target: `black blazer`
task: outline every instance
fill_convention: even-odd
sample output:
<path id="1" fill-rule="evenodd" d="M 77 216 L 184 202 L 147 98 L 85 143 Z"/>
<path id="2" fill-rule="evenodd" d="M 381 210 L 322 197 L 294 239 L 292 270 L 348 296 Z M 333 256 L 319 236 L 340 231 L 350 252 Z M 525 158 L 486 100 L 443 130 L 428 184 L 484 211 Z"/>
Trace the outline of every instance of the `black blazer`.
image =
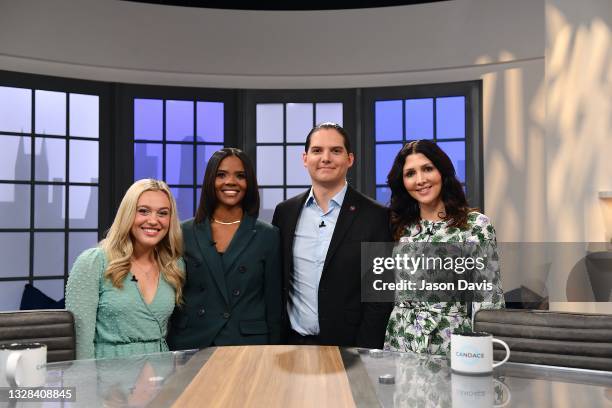
<path id="1" fill-rule="evenodd" d="M 191 219 L 182 224 L 185 251 L 186 279 L 183 294 L 184 305 L 176 308 L 171 319 L 168 342 L 172 350 L 200 348 L 215 345 L 270 344 L 280 342 L 281 300 L 281 281 L 280 242 L 278 230 L 269 224 L 246 215 L 223 256 L 218 253 L 212 239 L 209 220 L 197 224 Z"/>
<path id="2" fill-rule="evenodd" d="M 382 348 L 387 323 L 394 303 L 361 303 L 361 285 L 360 256 L 361 242 L 390 242 L 392 238 L 389 226 L 389 214 L 388 209 L 348 186 L 326 257 L 318 290 L 319 336 L 322 344 L 376 348 Z M 272 223 L 280 229 L 283 255 L 283 304 L 287 304 L 289 293 L 292 289 L 293 257 L 292 251 L 297 223 L 309 191 L 281 203 L 276 207 Z M 285 337 L 290 327 L 286 307 L 283 307 L 283 327 Z"/>

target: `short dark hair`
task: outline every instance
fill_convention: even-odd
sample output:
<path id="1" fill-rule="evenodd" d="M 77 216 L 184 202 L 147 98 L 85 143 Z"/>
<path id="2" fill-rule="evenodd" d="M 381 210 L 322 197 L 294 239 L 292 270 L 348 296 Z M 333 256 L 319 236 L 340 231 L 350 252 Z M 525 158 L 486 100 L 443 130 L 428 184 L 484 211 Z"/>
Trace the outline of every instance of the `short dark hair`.
<path id="1" fill-rule="evenodd" d="M 218 204 L 218 201 L 215 189 L 215 184 L 216 174 L 221 163 L 224 159 L 230 156 L 234 156 L 239 158 L 244 166 L 247 185 L 247 189 L 241 204 L 244 212 L 249 215 L 257 218 L 259 212 L 260 200 L 258 186 L 253 165 L 250 159 L 242 150 L 235 148 L 224 148 L 215 152 L 209 160 L 206 168 L 204 178 L 202 182 L 200 202 L 195 217 L 195 222 L 199 223 L 207 218 L 211 218 Z"/>
<path id="2" fill-rule="evenodd" d="M 420 208 L 418 203 L 406 190 L 403 180 L 403 170 L 407 155 L 420 153 L 427 157 L 441 174 L 442 180 L 441 197 L 444 204 L 446 213 L 444 218 L 451 227 L 463 228 L 467 227 L 467 216 L 470 211 L 477 210 L 469 207 L 461 184 L 456 177 L 455 169 L 450 158 L 435 142 L 428 140 L 417 140 L 405 144 L 396 156 L 387 178 L 387 182 L 391 190 L 390 208 L 391 212 L 391 226 L 395 238 L 399 239 L 405 227 L 415 225 L 420 221 Z"/>
<path id="3" fill-rule="evenodd" d="M 305 146 L 305 151 L 308 152 L 310 146 L 311 140 L 312 135 L 316 132 L 322 129 L 333 129 L 337 131 L 343 138 L 344 147 L 348 153 L 353 153 L 352 150 L 348 133 L 346 131 L 343 127 L 336 123 L 330 122 L 324 122 L 315 126 L 314 126 L 308 134 L 306 139 Z"/>

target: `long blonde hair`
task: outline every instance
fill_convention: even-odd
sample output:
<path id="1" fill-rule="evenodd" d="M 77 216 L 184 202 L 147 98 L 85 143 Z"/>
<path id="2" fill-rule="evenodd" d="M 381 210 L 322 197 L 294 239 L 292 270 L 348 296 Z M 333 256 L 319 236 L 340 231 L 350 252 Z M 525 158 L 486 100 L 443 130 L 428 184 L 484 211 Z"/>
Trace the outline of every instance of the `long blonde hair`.
<path id="1" fill-rule="evenodd" d="M 162 181 L 153 179 L 141 179 L 132 184 L 123 197 L 113 223 L 108 232 L 106 238 L 98 244 L 104 250 L 108 260 L 108 265 L 104 276 L 112 282 L 113 286 L 123 288 L 123 282 L 130 270 L 133 251 L 133 244 L 131 234 L 131 229 L 135 218 L 138 200 L 145 191 L 160 191 L 166 194 L 170 203 L 170 221 L 167 235 L 156 245 L 154 252 L 155 259 L 164 278 L 175 290 L 175 304 L 182 304 L 182 288 L 186 277 L 179 267 L 177 263 L 183 252 L 182 234 L 178 219 L 176 202 L 166 183 Z"/>

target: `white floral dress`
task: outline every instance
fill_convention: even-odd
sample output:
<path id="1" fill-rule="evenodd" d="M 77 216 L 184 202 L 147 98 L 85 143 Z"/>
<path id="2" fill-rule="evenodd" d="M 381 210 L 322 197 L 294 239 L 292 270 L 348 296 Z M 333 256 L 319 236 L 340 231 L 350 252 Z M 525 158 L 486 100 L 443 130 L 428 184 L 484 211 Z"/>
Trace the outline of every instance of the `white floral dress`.
<path id="1" fill-rule="evenodd" d="M 408 227 L 395 248 L 394 253 L 404 245 L 412 243 L 428 242 L 469 243 L 482 244 L 486 242 L 493 250 L 493 256 L 487 259 L 487 267 L 492 277 L 493 291 L 489 291 L 487 298 L 477 302 L 471 302 L 471 316 L 466 304 L 461 302 L 428 302 L 403 300 L 401 292 L 396 293 L 396 302 L 387 326 L 385 337 L 385 349 L 396 351 L 446 355 L 450 349 L 450 338 L 453 331 L 472 330 L 472 316 L 480 309 L 499 309 L 505 307 L 496 248 L 495 230 L 486 216 L 477 212 L 471 212 L 468 216 L 468 225 L 467 229 L 449 228 L 446 221 L 437 221 L 421 220 L 419 225 Z"/>

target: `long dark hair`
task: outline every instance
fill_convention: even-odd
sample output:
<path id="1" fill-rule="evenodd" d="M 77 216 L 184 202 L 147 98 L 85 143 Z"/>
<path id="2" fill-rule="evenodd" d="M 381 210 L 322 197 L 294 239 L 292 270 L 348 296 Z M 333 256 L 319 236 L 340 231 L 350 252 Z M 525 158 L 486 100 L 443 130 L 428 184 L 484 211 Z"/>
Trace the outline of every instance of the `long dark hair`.
<path id="1" fill-rule="evenodd" d="M 242 150 L 235 148 L 224 148 L 217 151 L 213 154 L 208 162 L 202 184 L 201 195 L 199 205 L 195 217 L 195 222 L 199 223 L 203 221 L 207 218 L 211 218 L 218 204 L 218 201 L 215 189 L 215 184 L 216 174 L 221 163 L 224 159 L 230 156 L 234 156 L 239 158 L 244 166 L 247 185 L 246 193 L 241 203 L 244 212 L 249 215 L 257 218 L 259 212 L 260 200 L 257 181 L 255 176 L 255 172 L 251 161 L 248 157 Z"/>
<path id="2" fill-rule="evenodd" d="M 403 168 L 405 164 L 406 157 L 412 154 L 421 153 L 430 160 L 440 173 L 442 178 L 441 197 L 445 207 L 445 214 L 442 218 L 449 223 L 449 227 L 466 228 L 468 213 L 475 210 L 469 207 L 462 187 L 456 176 L 455 169 L 448 155 L 434 142 L 427 140 L 420 140 L 410 142 L 404 145 L 395 158 L 387 178 L 387 182 L 391 190 L 390 208 L 391 212 L 391 227 L 396 241 L 402 235 L 405 227 L 418 224 L 420 220 L 420 210 L 418 202 L 407 191 L 403 182 Z"/>

